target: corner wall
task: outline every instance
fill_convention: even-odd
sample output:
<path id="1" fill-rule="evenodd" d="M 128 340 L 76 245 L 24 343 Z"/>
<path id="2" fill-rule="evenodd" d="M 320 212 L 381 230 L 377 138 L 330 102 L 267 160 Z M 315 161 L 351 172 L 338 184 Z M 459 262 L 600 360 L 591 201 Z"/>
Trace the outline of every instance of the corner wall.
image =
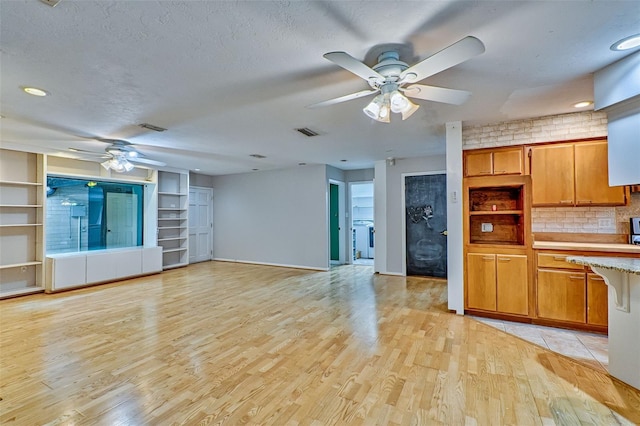
<path id="1" fill-rule="evenodd" d="M 215 196 L 213 210 L 214 218 L 213 247 L 215 259 L 325 270 L 328 268 L 328 202 L 327 167 L 322 165 L 289 169 L 220 176 L 214 176 L 212 180 Z"/>

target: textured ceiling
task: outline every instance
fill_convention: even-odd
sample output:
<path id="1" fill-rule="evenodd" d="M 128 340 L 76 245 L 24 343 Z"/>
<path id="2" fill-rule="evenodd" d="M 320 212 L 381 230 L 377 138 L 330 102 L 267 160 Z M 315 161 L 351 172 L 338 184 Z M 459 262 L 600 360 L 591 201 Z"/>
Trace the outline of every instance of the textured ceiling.
<path id="1" fill-rule="evenodd" d="M 476 124 L 571 112 L 573 103 L 593 97 L 592 73 L 633 52 L 612 52 L 608 47 L 619 39 L 637 32 L 640 27 L 640 2 L 634 1 L 310 1 L 62 1 L 54 8 L 36 0 L 0 1 L 0 86 L 2 146 L 72 156 L 68 148 L 101 151 L 107 146 L 91 137 L 127 139 L 149 157 L 182 169 L 200 169 L 203 174 L 225 174 L 320 163 L 348 169 L 371 167 L 376 160 L 444 153 L 444 123 L 455 120 Z M 306 105 L 369 88 L 364 81 L 321 57 L 328 51 L 345 51 L 372 66 L 381 44 L 400 44 L 404 62 L 412 64 L 469 35 L 481 39 L 487 52 L 425 80 L 421 83 L 472 91 L 472 99 L 460 107 L 418 100 L 421 107 L 409 120 L 382 124 L 367 118 L 361 110 L 372 98 L 363 98 L 320 109 L 306 109 Z M 41 99 L 24 94 L 19 86 L 44 87 L 51 95 Z M 169 129 L 161 134 L 139 128 L 138 123 L 149 123 Z M 320 134 L 310 139 L 293 130 L 305 126 Z M 265 160 L 249 157 L 253 153 L 265 155 Z"/>

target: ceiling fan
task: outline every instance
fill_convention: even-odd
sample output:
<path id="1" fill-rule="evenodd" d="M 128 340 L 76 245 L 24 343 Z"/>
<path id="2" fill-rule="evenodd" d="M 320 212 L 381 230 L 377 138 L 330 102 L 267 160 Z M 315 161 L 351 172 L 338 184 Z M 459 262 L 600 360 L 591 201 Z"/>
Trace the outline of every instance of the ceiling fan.
<path id="1" fill-rule="evenodd" d="M 475 37 L 469 36 L 462 39 L 412 66 L 400 60 L 398 51 L 393 50 L 385 51 L 378 56 L 378 63 L 371 68 L 345 52 L 329 52 L 322 56 L 367 81 L 371 89 L 358 92 L 310 105 L 307 108 L 315 108 L 327 106 L 374 94 L 379 93 L 363 110 L 366 115 L 380 122 L 390 123 L 390 112 L 402 114 L 403 121 L 411 116 L 419 107 L 406 97 L 458 105 L 467 101 L 471 94 L 467 91 L 417 84 L 412 84 L 466 61 L 484 52 L 485 48 L 483 43 Z"/>
<path id="2" fill-rule="evenodd" d="M 110 169 L 120 173 L 130 171 L 138 164 L 157 166 L 165 166 L 166 163 L 159 161 L 150 159 L 135 149 L 134 145 L 125 140 L 97 138 L 96 140 L 109 144 L 105 149 L 105 153 L 101 153 L 73 148 L 68 149 L 74 152 L 85 153 L 98 156 L 106 160 L 100 164 L 106 169 Z"/>

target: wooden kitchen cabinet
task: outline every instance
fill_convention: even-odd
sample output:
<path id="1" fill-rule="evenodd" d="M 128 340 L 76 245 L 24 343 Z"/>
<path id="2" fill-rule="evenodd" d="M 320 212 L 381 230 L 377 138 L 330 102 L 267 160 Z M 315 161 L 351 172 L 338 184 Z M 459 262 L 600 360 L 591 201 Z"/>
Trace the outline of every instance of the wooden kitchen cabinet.
<path id="1" fill-rule="evenodd" d="M 467 308 L 495 311 L 497 306 L 496 299 L 496 269 L 495 262 L 496 254 L 467 253 Z"/>
<path id="2" fill-rule="evenodd" d="M 607 141 L 603 140 L 542 145 L 529 147 L 528 152 L 530 159 L 530 172 L 532 180 L 532 206 L 580 206 L 603 205 L 626 205 L 626 189 L 622 187 L 609 187 L 608 180 Z"/>
<path id="3" fill-rule="evenodd" d="M 521 146 L 515 147 L 491 149 L 473 150 L 465 152 L 465 177 L 479 176 L 502 175 L 519 175 L 523 174 L 523 150 Z"/>
<path id="4" fill-rule="evenodd" d="M 575 144 L 575 197 L 576 205 L 589 205 L 594 204 L 605 205 L 624 205 L 626 201 L 625 187 L 610 187 L 608 184 L 608 152 L 607 141 L 594 141 L 596 142 L 580 143 Z"/>
<path id="5" fill-rule="evenodd" d="M 537 262 L 536 285 L 536 294 L 537 318 L 544 320 L 553 321 L 553 325 L 574 327 L 596 331 L 606 331 L 608 324 L 608 289 L 602 277 L 594 273 L 587 267 L 567 262 L 566 257 L 577 254 L 573 252 L 538 251 L 536 255 Z"/>
<path id="6" fill-rule="evenodd" d="M 509 314 L 528 315 L 528 264 L 526 255 L 503 254 L 467 253 L 467 308 L 483 310 Z"/>
<path id="7" fill-rule="evenodd" d="M 585 273 L 578 271 L 563 271 L 538 269 L 537 276 L 537 301 L 538 317 L 555 320 L 582 323 L 586 323 L 586 306 Z"/>
<path id="8" fill-rule="evenodd" d="M 587 273 L 587 323 L 589 324 L 608 327 L 608 288 L 602 277 L 594 273 Z"/>

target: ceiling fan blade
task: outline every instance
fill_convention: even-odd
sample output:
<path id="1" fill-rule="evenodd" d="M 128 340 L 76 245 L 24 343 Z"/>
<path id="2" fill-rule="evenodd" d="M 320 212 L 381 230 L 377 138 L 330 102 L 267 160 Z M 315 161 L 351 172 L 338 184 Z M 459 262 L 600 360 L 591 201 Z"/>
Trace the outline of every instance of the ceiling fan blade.
<path id="1" fill-rule="evenodd" d="M 406 83 L 417 82 L 442 71 L 466 61 L 484 52 L 485 48 L 484 44 L 478 39 L 472 36 L 468 36 L 447 47 L 403 71 L 400 75 L 400 81 Z"/>
<path id="2" fill-rule="evenodd" d="M 386 78 L 366 65 L 345 52 L 330 52 L 322 55 L 327 59 L 367 81 L 374 80 L 381 82 Z"/>
<path id="3" fill-rule="evenodd" d="M 471 92 L 460 90 L 415 84 L 400 89 L 406 96 L 419 99 L 457 105 L 460 105 L 466 102 L 471 96 Z"/>
<path id="4" fill-rule="evenodd" d="M 127 158 L 128 161 L 132 163 L 138 163 L 151 165 L 160 166 L 166 166 L 166 163 L 159 161 L 146 158 L 136 157 L 138 158 Z"/>
<path id="5" fill-rule="evenodd" d="M 112 157 L 108 154 L 104 152 L 98 152 L 80 149 L 76 148 L 71 148 L 71 146 L 68 150 L 74 153 L 92 155 L 90 156 L 95 156 L 101 158 L 109 158 Z"/>
<path id="6" fill-rule="evenodd" d="M 359 98 L 373 94 L 378 92 L 380 90 L 373 89 L 365 90 L 347 95 L 313 104 L 306 107 L 312 109 L 331 105 L 351 100 Z"/>

